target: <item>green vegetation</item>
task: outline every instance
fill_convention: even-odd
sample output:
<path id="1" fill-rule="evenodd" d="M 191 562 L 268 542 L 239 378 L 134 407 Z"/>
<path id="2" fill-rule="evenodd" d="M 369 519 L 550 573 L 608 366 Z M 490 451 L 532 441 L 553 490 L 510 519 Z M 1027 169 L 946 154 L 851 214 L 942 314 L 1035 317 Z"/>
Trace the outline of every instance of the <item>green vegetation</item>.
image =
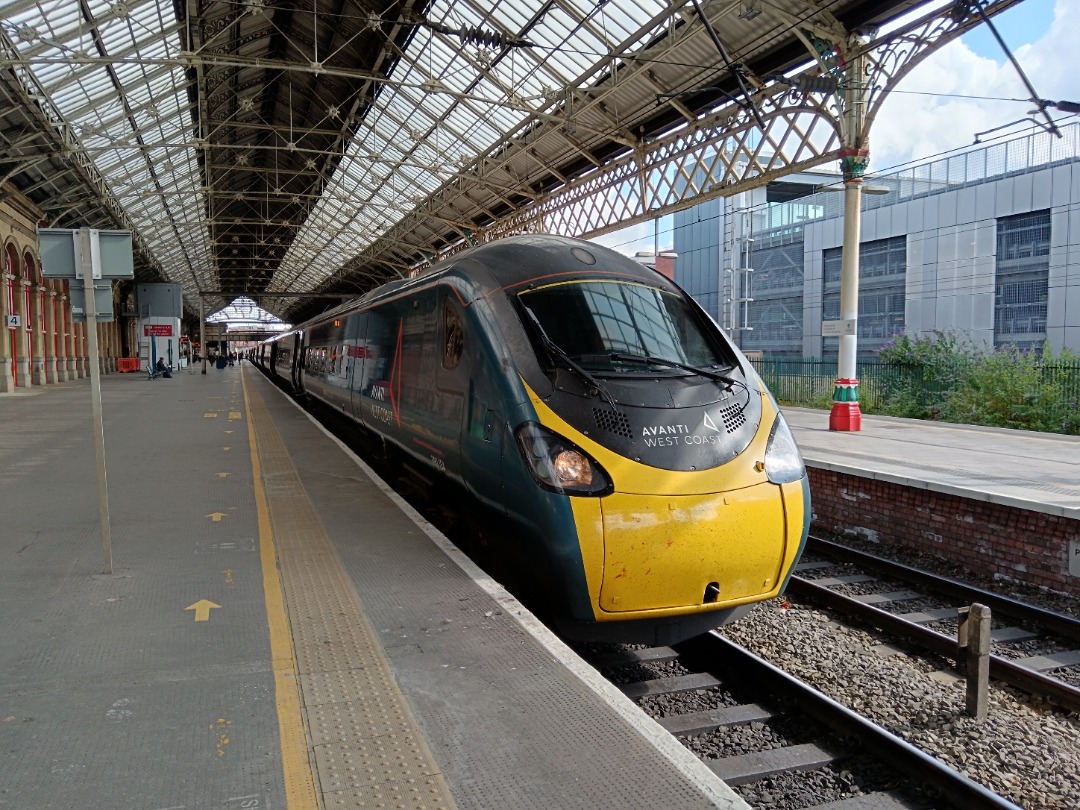
<path id="1" fill-rule="evenodd" d="M 882 349 L 877 359 L 858 361 L 860 409 L 866 413 L 1080 435 L 1080 356 L 1068 350 L 1055 354 L 1048 346 L 1041 354 L 1009 347 L 988 351 L 951 333 L 936 333 L 921 337 L 902 335 Z M 830 408 L 836 361 L 777 359 L 764 359 L 754 364 L 780 401 L 800 406 Z"/>

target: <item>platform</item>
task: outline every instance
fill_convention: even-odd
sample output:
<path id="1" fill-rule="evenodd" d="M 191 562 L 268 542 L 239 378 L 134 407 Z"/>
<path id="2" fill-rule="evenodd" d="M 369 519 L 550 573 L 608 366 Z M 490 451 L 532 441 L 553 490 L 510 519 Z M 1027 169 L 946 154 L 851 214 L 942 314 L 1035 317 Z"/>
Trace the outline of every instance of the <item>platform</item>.
<path id="1" fill-rule="evenodd" d="M 829 411 L 786 407 L 782 409 L 809 467 L 856 475 L 947 494 L 1076 519 L 1080 517 L 1080 436 L 1074 436 L 867 415 L 862 415 L 862 430 L 857 432 L 829 431 Z"/>
<path id="2" fill-rule="evenodd" d="M 102 378 L 113 571 L 105 574 L 88 380 L 0 395 L 0 604 L 0 738 L 4 752 L 0 808 L 106 810 L 420 807 L 497 808 L 743 808 L 747 806 L 699 761 L 570 651 L 251 367 L 176 372 L 171 380 L 116 374 Z"/>

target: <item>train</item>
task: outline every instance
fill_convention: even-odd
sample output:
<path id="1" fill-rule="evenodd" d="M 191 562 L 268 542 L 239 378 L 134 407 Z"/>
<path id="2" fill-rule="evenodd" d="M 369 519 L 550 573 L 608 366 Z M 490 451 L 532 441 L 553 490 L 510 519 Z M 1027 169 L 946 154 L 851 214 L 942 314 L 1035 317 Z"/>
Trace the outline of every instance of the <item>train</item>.
<path id="1" fill-rule="evenodd" d="M 570 640 L 671 644 L 741 618 L 760 602 L 780 595 L 805 546 L 810 514 L 809 486 L 802 458 L 779 407 L 748 360 L 709 315 L 673 281 L 644 264 L 594 243 L 550 234 L 507 237 L 463 250 L 414 277 L 395 280 L 257 345 L 250 359 L 294 395 L 313 398 L 348 419 L 394 467 L 456 506 L 470 527 L 471 554 L 527 606 Z"/>

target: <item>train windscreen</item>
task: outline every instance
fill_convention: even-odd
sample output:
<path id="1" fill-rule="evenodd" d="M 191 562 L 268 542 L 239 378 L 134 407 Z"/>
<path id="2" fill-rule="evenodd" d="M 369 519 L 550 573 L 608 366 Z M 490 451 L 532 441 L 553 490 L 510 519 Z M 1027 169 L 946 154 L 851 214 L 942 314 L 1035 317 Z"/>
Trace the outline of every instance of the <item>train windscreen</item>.
<path id="1" fill-rule="evenodd" d="M 629 358 L 660 358 L 699 368 L 731 365 L 732 361 L 704 330 L 700 318 L 687 301 L 677 294 L 643 284 L 622 281 L 584 280 L 552 284 L 520 292 L 518 301 L 533 314 L 549 340 L 580 366 L 596 371 L 614 369 L 625 371 L 641 364 Z"/>

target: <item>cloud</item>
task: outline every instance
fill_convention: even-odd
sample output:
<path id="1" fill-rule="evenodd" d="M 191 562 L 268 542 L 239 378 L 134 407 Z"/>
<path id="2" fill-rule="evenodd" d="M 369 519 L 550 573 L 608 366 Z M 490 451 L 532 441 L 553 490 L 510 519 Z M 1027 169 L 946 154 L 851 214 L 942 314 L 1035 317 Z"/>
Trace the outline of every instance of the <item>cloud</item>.
<path id="1" fill-rule="evenodd" d="M 973 144 L 977 134 L 1026 118 L 1033 105 L 1029 100 L 1030 93 L 1003 52 L 999 60 L 977 56 L 961 39 L 948 44 L 913 69 L 897 86 L 884 100 L 870 130 L 871 171 L 884 172 L 893 166 L 934 156 L 939 153 Z M 1055 100 L 1069 98 L 1068 71 L 1061 66 L 1076 63 L 1076 38 L 1070 35 L 1080 21 L 1080 0 L 1058 0 L 1055 9 L 1055 22 L 1037 42 L 1014 46 L 1014 53 L 1040 97 Z M 1015 134 L 1031 130 L 1028 124 L 1000 131 Z M 1019 100 L 1000 101 L 986 98 Z M 987 97 L 977 99 L 962 96 Z"/>
<path id="2" fill-rule="evenodd" d="M 1032 81 L 1037 92 L 1043 99 L 1080 101 L 1076 87 L 1074 66 L 1078 60 L 1076 32 L 1080 22 L 1080 0 L 1057 0 L 1055 7 L 1055 20 L 1046 33 L 1036 42 L 1016 49 L 1016 56 Z"/>

